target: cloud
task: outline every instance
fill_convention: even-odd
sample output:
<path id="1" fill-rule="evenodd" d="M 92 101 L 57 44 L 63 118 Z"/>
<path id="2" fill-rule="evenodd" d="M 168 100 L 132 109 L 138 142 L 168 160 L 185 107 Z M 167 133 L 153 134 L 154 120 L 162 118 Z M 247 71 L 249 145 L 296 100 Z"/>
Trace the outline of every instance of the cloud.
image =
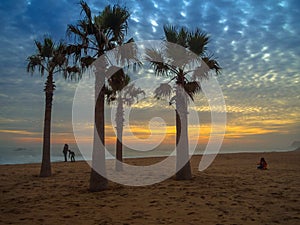
<path id="1" fill-rule="evenodd" d="M 222 88 L 228 111 L 229 135 L 238 135 L 236 131 L 244 130 L 254 135 L 268 135 L 275 132 L 285 134 L 290 131 L 292 136 L 300 132 L 299 120 L 300 80 L 300 50 L 299 37 L 300 3 L 296 0 L 269 1 L 249 0 L 229 1 L 225 0 L 207 1 L 202 0 L 184 1 L 160 1 L 156 0 L 146 1 L 139 1 L 129 0 L 124 3 L 131 13 L 127 38 L 133 37 L 137 40 L 161 40 L 163 36 L 163 24 L 169 24 L 187 27 L 191 29 L 198 27 L 207 32 L 211 38 L 208 48 L 210 53 L 214 53 L 223 69 L 222 74 L 217 78 Z M 44 95 L 43 91 L 45 78 L 36 73 L 32 76 L 26 73 L 26 58 L 35 52 L 34 40 L 43 38 L 43 34 L 50 34 L 57 41 L 65 36 L 67 24 L 74 24 L 80 17 L 80 8 L 77 0 L 66 0 L 62 1 L 50 0 L 2 0 L 0 4 L 0 18 L 2 22 L 2 31 L 0 35 L 0 102 L 1 106 L 0 119 L 0 125 L 3 130 L 24 130 L 30 132 L 41 132 L 43 123 Z M 77 86 L 75 82 L 66 81 L 59 76 L 55 77 L 57 88 L 54 95 L 53 114 L 53 131 L 59 133 L 71 134 L 72 102 L 73 95 Z M 135 121 L 142 121 L 154 113 L 163 114 L 168 106 L 154 107 L 154 100 L 134 105 L 133 109 L 137 111 L 141 108 L 142 114 L 135 113 Z M 205 123 L 209 123 L 209 119 L 207 103 L 203 95 L 199 95 L 196 107 L 204 119 Z M 102 10 L 104 6 L 112 2 L 106 1 L 87 0 L 94 14 Z M 150 75 L 146 71 L 138 76 Z M 173 117 L 165 119 L 171 124 Z M 170 109 L 172 116 L 174 112 Z"/>

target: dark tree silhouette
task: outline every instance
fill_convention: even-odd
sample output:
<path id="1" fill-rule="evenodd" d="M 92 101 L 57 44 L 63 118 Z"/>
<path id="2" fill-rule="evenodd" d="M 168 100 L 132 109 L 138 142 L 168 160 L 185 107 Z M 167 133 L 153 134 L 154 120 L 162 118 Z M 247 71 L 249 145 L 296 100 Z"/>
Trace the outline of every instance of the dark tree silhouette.
<path id="1" fill-rule="evenodd" d="M 145 92 L 140 88 L 135 87 L 134 83 L 130 83 L 130 77 L 124 73 L 124 69 L 120 69 L 107 80 L 110 86 L 107 90 L 107 103 L 110 104 L 115 101 L 117 102 L 117 108 L 115 117 L 116 125 L 117 136 L 116 145 L 116 170 L 119 171 L 123 170 L 122 164 L 119 162 L 123 162 L 123 143 L 122 145 L 123 137 L 123 128 L 125 119 L 124 118 L 124 105 L 130 106 L 136 102 L 137 102 L 140 95 L 144 95 L 145 97 Z"/>
<path id="2" fill-rule="evenodd" d="M 155 97 L 159 98 L 172 95 L 171 94 L 175 87 L 175 96 L 172 97 L 170 101 L 170 105 L 175 103 L 176 121 L 176 180 L 187 180 L 192 178 L 191 169 L 189 159 L 188 132 L 188 108 L 188 98 L 194 99 L 194 95 L 201 90 L 198 79 L 209 78 L 209 70 L 215 70 L 218 74 L 221 68 L 215 59 L 207 54 L 207 45 L 209 42 L 209 36 L 198 28 L 194 31 L 188 31 L 185 27 L 180 28 L 165 25 L 164 28 L 165 38 L 164 47 L 165 47 L 164 51 L 155 49 L 146 49 L 146 60 L 148 60 L 154 69 L 156 74 L 161 76 L 165 76 L 170 78 L 169 82 L 161 84 L 155 91 Z M 206 63 L 206 67 L 199 68 L 191 70 L 186 69 L 192 64 L 196 57 L 191 56 L 189 52 L 193 53 Z M 183 48 L 174 47 L 174 44 L 182 46 Z M 171 82 L 175 82 L 175 86 L 171 86 Z"/>
<path id="3" fill-rule="evenodd" d="M 68 49 L 66 45 L 62 42 L 55 44 L 50 37 L 45 37 L 43 42 L 35 41 L 35 44 L 37 49 L 37 53 L 27 58 L 28 63 L 27 68 L 27 72 L 31 72 L 33 74 L 37 68 L 39 72 L 42 76 L 47 72 L 47 79 L 44 90 L 45 94 L 45 110 L 44 123 L 43 142 L 43 146 L 42 161 L 40 175 L 42 177 L 46 177 L 51 176 L 51 169 L 50 150 L 51 140 L 50 142 L 51 132 L 51 118 L 52 110 L 53 96 L 55 88 L 54 75 L 58 73 L 62 73 L 66 79 L 70 75 L 77 74 L 79 71 L 76 66 L 72 67 L 68 66 L 68 61 L 67 57 Z"/>
<path id="4" fill-rule="evenodd" d="M 97 15 L 93 16 L 89 6 L 86 2 L 82 1 L 80 3 L 84 17 L 75 25 L 68 25 L 68 34 L 74 37 L 76 44 L 70 45 L 70 48 L 73 50 L 75 62 L 80 62 L 82 70 L 89 68 L 93 62 L 108 51 L 120 45 L 124 42 L 124 38 L 127 32 L 128 26 L 127 21 L 130 15 L 127 9 L 118 5 L 111 6 L 111 5 L 106 6 L 103 11 Z M 95 75 L 95 93 L 99 93 L 95 100 L 95 117 L 94 144 L 92 158 L 92 167 L 90 179 L 90 184 L 89 191 L 94 192 L 107 189 L 108 183 L 105 175 L 106 171 L 105 166 L 105 131 L 104 127 L 105 123 L 104 116 L 105 88 L 105 62 L 99 69 L 98 65 Z M 102 171 L 102 175 L 97 172 L 98 171 Z"/>

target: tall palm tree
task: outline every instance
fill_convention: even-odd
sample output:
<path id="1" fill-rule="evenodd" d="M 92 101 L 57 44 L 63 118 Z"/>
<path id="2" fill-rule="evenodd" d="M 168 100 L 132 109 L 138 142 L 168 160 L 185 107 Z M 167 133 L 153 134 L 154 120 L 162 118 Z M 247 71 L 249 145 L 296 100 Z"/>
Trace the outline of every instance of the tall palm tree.
<path id="1" fill-rule="evenodd" d="M 115 117 L 116 125 L 117 136 L 116 145 L 116 166 L 115 164 L 116 171 L 122 171 L 123 169 L 122 165 L 123 159 L 123 143 L 122 145 L 123 137 L 124 115 L 124 105 L 131 106 L 136 100 L 137 102 L 140 95 L 145 95 L 145 92 L 140 88 L 135 87 L 134 83 L 130 83 L 130 77 L 124 73 L 124 69 L 120 69 L 107 80 L 110 86 L 107 90 L 107 103 L 110 104 L 114 101 L 118 102 L 117 103 L 117 108 Z"/>
<path id="2" fill-rule="evenodd" d="M 68 62 L 67 55 L 68 49 L 66 45 L 62 42 L 55 44 L 51 38 L 46 36 L 43 42 L 35 41 L 35 44 L 37 49 L 37 53 L 28 57 L 27 59 L 28 63 L 27 68 L 27 72 L 33 73 L 37 68 L 41 75 L 47 74 L 47 78 L 44 89 L 45 95 L 45 110 L 44 121 L 43 144 L 43 148 L 42 161 L 40 173 L 40 177 L 46 177 L 51 176 L 50 144 L 51 130 L 51 120 L 52 108 L 53 96 L 55 88 L 54 75 L 57 73 L 63 73 L 64 77 L 67 78 L 69 74 L 73 74 L 78 72 L 76 65 L 72 67 L 68 66 Z"/>
<path id="3" fill-rule="evenodd" d="M 184 180 L 191 179 L 192 177 L 191 169 L 189 159 L 188 132 L 188 121 L 187 119 L 188 111 L 187 107 L 189 98 L 194 99 L 194 95 L 201 90 L 200 86 L 197 79 L 209 78 L 209 71 L 214 70 L 218 73 L 220 72 L 221 68 L 216 60 L 212 56 L 207 54 L 207 45 L 209 42 L 209 36 L 198 28 L 194 31 L 188 31 L 185 27 L 178 28 L 173 26 L 165 25 L 164 27 L 165 41 L 165 47 L 164 51 L 153 49 L 146 49 L 146 58 L 150 63 L 154 69 L 156 74 L 165 76 L 170 78 L 169 82 L 161 84 L 155 91 L 155 96 L 158 98 L 166 96 L 170 96 L 175 87 L 175 96 L 172 97 L 170 101 L 170 105 L 175 103 L 176 121 L 176 180 Z M 207 64 L 207 67 L 188 70 L 189 66 L 196 59 L 193 56 L 189 57 L 190 52 L 194 53 Z M 182 46 L 183 48 L 174 47 L 174 44 Z M 188 51 L 182 51 L 182 49 L 186 49 Z M 172 87 L 172 82 L 176 84 Z"/>
<path id="4" fill-rule="evenodd" d="M 81 1 L 80 4 L 85 17 L 75 25 L 68 25 L 68 34 L 75 37 L 76 44 L 69 46 L 73 50 L 75 62 L 79 62 L 83 70 L 90 67 L 94 61 L 106 52 L 123 43 L 128 27 L 127 21 L 130 15 L 127 9 L 118 5 L 110 6 L 111 5 L 106 6 L 102 12 L 93 17 L 90 8 L 86 2 Z M 105 123 L 104 117 L 105 83 L 105 68 L 97 68 L 95 76 L 95 93 L 99 93 L 95 100 L 95 117 L 94 140 L 94 144 L 92 158 L 92 166 L 90 178 L 90 191 L 94 192 L 107 189 L 108 182 L 105 176 L 105 131 L 104 127 Z M 102 171 L 102 174 L 97 173 L 98 170 Z M 100 137 L 100 144 L 99 142 L 96 137 Z"/>

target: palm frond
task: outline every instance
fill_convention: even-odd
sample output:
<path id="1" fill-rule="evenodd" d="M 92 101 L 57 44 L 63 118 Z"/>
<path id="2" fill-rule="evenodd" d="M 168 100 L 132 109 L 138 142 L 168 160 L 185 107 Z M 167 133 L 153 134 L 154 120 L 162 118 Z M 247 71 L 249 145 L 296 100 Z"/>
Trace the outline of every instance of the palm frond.
<path id="1" fill-rule="evenodd" d="M 221 67 L 217 61 L 213 54 L 209 55 L 208 55 L 204 57 L 202 57 L 202 59 L 206 64 L 210 70 L 214 70 L 218 76 L 218 74 L 220 74 L 222 68 Z"/>
<path id="2" fill-rule="evenodd" d="M 84 35 L 84 34 L 79 28 L 79 26 L 70 24 L 67 27 L 67 36 L 71 36 L 74 35 L 76 37 L 80 37 L 81 39 Z"/>
<path id="3" fill-rule="evenodd" d="M 117 47 L 113 50 L 114 54 L 113 56 L 117 63 L 117 64 L 122 66 L 123 67 L 128 67 L 128 68 L 132 65 L 136 67 L 136 66 L 140 66 L 142 64 L 139 58 L 138 59 L 138 54 L 137 47 L 135 43 L 133 38 L 131 38 L 131 39 L 122 45 Z"/>
<path id="4" fill-rule="evenodd" d="M 127 21 L 130 15 L 129 11 L 124 7 L 122 7 L 118 5 L 113 5 L 115 6 L 107 5 L 101 14 L 94 19 L 96 24 L 99 25 L 111 42 L 116 42 L 120 45 L 124 40 L 124 38 L 127 33 L 128 28 L 128 24 Z"/>
<path id="5" fill-rule="evenodd" d="M 128 44 L 130 46 L 129 50 L 126 51 L 129 51 L 128 55 L 130 56 L 129 59 L 130 63 L 128 63 L 133 65 L 133 71 L 136 72 L 137 68 L 137 67 L 141 67 L 143 64 L 139 58 L 138 54 L 137 54 L 138 52 L 136 44 L 134 38 L 130 38 L 125 44 Z"/>
<path id="6" fill-rule="evenodd" d="M 86 57 L 81 57 L 80 62 L 81 60 L 81 65 L 83 69 L 86 69 L 91 66 L 96 59 L 90 56 L 84 56 Z"/>
<path id="7" fill-rule="evenodd" d="M 160 99 L 162 97 L 169 97 L 171 95 L 172 91 L 172 86 L 171 88 L 170 84 L 166 83 L 161 83 L 159 87 L 155 89 L 154 93 L 155 95 L 154 97 L 158 99 Z"/>
<path id="8" fill-rule="evenodd" d="M 167 57 L 168 59 L 168 64 L 169 64 L 173 65 L 168 67 L 173 68 L 178 68 L 175 70 L 172 71 L 176 73 L 180 70 L 179 69 L 185 70 L 186 67 L 191 64 L 191 62 L 195 60 L 195 54 L 193 53 L 188 49 L 184 47 L 176 45 L 172 43 L 166 42 L 164 46 L 165 47 L 165 51 L 164 51 L 166 59 Z"/>
<path id="9" fill-rule="evenodd" d="M 52 37 L 45 36 L 44 38 L 44 42 L 41 47 L 42 48 L 41 51 L 41 56 L 47 58 L 49 58 L 53 56 L 54 47 L 55 45 L 51 38 Z"/>
<path id="10" fill-rule="evenodd" d="M 51 60 L 54 64 L 55 65 L 59 67 L 62 67 L 67 65 L 67 56 L 66 58 L 67 50 L 66 52 L 67 48 L 66 46 L 62 41 L 60 42 L 59 42 L 57 46 L 54 47 L 53 51 L 52 60 Z"/>
<path id="11" fill-rule="evenodd" d="M 149 62 L 150 64 L 154 69 L 156 75 L 161 76 L 168 76 L 171 69 L 171 66 L 166 63 L 163 54 L 158 50 L 151 48 L 153 49 L 146 49 L 145 60 Z"/>
<path id="12" fill-rule="evenodd" d="M 43 50 L 42 47 L 42 46 L 41 42 L 40 42 L 36 40 L 35 39 L 35 44 L 38 50 L 38 52 L 41 56 Z"/>
<path id="13" fill-rule="evenodd" d="M 126 104 L 130 106 L 131 105 L 136 101 L 137 103 L 139 100 L 139 96 L 143 95 L 145 98 L 145 92 L 140 87 L 136 87 L 134 83 L 130 84 L 131 85 L 126 86 L 123 92 L 123 100 L 125 103 Z"/>
<path id="14" fill-rule="evenodd" d="M 192 82 L 188 82 L 183 85 L 184 89 L 184 90 L 186 93 L 187 94 L 188 94 L 191 99 L 194 100 L 194 95 L 197 93 L 201 91 L 201 88 L 200 84 L 196 81 L 190 81 Z"/>
<path id="15" fill-rule="evenodd" d="M 67 27 L 67 36 L 70 36 L 74 34 L 79 35 L 81 34 L 81 32 L 76 25 L 70 24 L 68 24 Z"/>
<path id="16" fill-rule="evenodd" d="M 75 45 L 71 44 L 67 46 L 66 49 L 66 53 L 69 57 L 72 56 L 73 56 L 74 60 L 74 63 L 77 63 L 79 60 L 81 56 L 81 53 L 82 45 L 80 44 Z"/>
<path id="17" fill-rule="evenodd" d="M 63 75 L 66 80 L 68 78 L 72 80 L 79 81 L 82 77 L 82 72 L 78 66 L 74 65 L 75 66 L 67 66 L 67 67 L 63 69 Z"/>
<path id="18" fill-rule="evenodd" d="M 66 69 L 66 70 L 69 74 L 74 73 L 80 73 L 81 72 L 79 68 L 80 67 L 74 66 L 68 66 Z"/>
<path id="19" fill-rule="evenodd" d="M 90 8 L 86 2 L 82 0 L 81 0 L 79 4 L 81 5 L 81 14 L 84 12 L 86 18 L 90 21 L 92 21 L 92 17 Z"/>
<path id="20" fill-rule="evenodd" d="M 207 48 L 207 44 L 208 44 L 210 39 L 208 34 L 203 31 L 199 30 L 201 29 L 197 29 L 193 32 L 189 33 L 187 40 L 189 50 L 190 50 L 198 56 L 202 56 L 206 52 Z"/>
<path id="21" fill-rule="evenodd" d="M 178 35 L 177 28 L 175 26 L 169 25 L 164 25 L 163 27 L 166 39 L 166 41 L 173 43 L 175 43 L 175 45 L 178 41 Z"/>
<path id="22" fill-rule="evenodd" d="M 41 75 L 45 75 L 44 74 L 46 70 L 52 77 L 56 73 L 61 73 L 66 78 L 70 77 L 72 79 L 76 77 L 79 73 L 79 69 L 75 66 L 68 66 L 68 55 L 72 50 L 73 47 L 67 46 L 62 40 L 56 44 L 51 38 L 52 37 L 45 36 L 43 42 L 35 41 L 35 44 L 38 50 L 38 54 L 30 56 L 27 59 L 28 62 L 27 67 L 27 72 L 33 73 L 37 68 Z"/>
<path id="23" fill-rule="evenodd" d="M 27 72 L 30 72 L 32 74 L 34 73 L 36 66 L 38 69 L 42 76 L 43 75 L 45 70 L 43 63 L 43 59 L 38 55 L 33 55 L 27 58 L 28 63 L 27 66 Z"/>
<path id="24" fill-rule="evenodd" d="M 185 48 L 189 47 L 188 46 L 187 43 L 187 39 L 189 35 L 188 31 L 185 27 L 181 27 L 178 33 L 177 43 L 175 43 Z"/>
<path id="25" fill-rule="evenodd" d="M 209 79 L 212 74 L 211 75 L 210 71 L 215 71 L 217 76 L 218 75 L 221 73 L 221 69 L 222 69 L 218 63 L 214 58 L 207 57 L 203 57 L 201 61 L 202 63 L 202 65 L 198 67 L 194 68 L 192 76 L 193 80 L 198 80 Z"/>
<path id="26" fill-rule="evenodd" d="M 108 82 L 110 86 L 112 89 L 113 90 L 117 92 L 117 91 L 121 91 L 125 86 L 127 86 L 130 80 L 129 76 L 125 74 L 123 69 L 121 68 L 116 68 L 116 67 L 112 69 L 115 71 L 112 76 L 110 76 L 109 80 L 108 78 Z"/>

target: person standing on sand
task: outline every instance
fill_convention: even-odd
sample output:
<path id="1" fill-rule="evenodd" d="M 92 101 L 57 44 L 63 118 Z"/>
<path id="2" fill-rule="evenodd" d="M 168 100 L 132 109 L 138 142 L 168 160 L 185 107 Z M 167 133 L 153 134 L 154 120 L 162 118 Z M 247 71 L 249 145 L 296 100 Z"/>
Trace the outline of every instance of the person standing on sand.
<path id="1" fill-rule="evenodd" d="M 69 150 L 68 144 L 65 144 L 63 150 L 64 157 L 64 161 L 67 162 L 67 154 Z"/>
<path id="2" fill-rule="evenodd" d="M 70 150 L 68 150 L 69 152 L 69 157 L 71 160 L 71 162 L 75 162 L 75 152 L 74 152 Z"/>

